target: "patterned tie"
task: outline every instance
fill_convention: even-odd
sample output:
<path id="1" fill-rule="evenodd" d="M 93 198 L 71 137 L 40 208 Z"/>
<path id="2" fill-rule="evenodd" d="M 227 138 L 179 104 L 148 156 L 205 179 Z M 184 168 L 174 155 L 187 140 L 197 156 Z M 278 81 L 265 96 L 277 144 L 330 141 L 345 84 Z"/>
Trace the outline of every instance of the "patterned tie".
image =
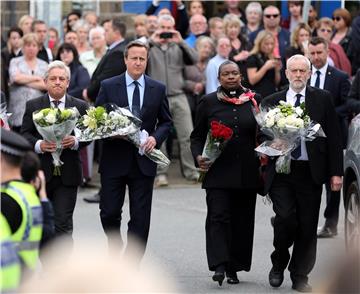
<path id="1" fill-rule="evenodd" d="M 133 82 L 135 86 L 133 94 L 132 105 L 132 112 L 136 117 L 140 118 L 140 95 L 139 86 L 139 82 L 135 81 Z"/>
<path id="2" fill-rule="evenodd" d="M 294 159 L 298 159 L 301 155 L 301 144 L 291 152 L 291 155 Z M 302 95 L 298 93 L 297 95 L 296 93 L 296 101 L 294 105 L 296 107 L 300 106 L 300 100 L 302 96 Z"/>
<path id="3" fill-rule="evenodd" d="M 55 108 L 59 108 L 58 107 L 61 103 L 61 101 L 57 100 L 53 100 L 52 102 Z"/>
<path id="4" fill-rule="evenodd" d="M 318 69 L 316 72 L 317 75 L 314 87 L 319 88 L 320 88 L 320 75 L 321 73 Z"/>

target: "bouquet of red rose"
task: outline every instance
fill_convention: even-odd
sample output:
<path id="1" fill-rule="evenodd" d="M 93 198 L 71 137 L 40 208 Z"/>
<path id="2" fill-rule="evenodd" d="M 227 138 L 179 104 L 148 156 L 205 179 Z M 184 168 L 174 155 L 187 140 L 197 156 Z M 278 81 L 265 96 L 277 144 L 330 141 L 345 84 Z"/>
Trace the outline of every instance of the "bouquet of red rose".
<path id="1" fill-rule="evenodd" d="M 233 134 L 233 130 L 225 125 L 221 123 L 216 121 L 212 121 L 210 125 L 210 129 L 207 135 L 207 137 L 202 154 L 202 156 L 208 159 L 211 164 L 219 157 L 227 143 L 231 138 Z M 200 175 L 198 181 L 202 182 L 205 176 L 206 171 L 200 169 Z"/>

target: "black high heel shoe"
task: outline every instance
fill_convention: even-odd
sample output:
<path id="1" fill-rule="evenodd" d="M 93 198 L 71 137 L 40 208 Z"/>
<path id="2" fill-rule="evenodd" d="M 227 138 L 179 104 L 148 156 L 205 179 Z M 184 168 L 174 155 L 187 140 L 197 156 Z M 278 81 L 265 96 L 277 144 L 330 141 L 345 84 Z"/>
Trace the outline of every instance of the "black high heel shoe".
<path id="1" fill-rule="evenodd" d="M 239 284 L 240 281 L 239 280 L 237 276 L 237 273 L 235 272 L 227 272 L 229 271 L 226 272 L 227 282 L 229 284 Z"/>
<path id="2" fill-rule="evenodd" d="M 223 281 L 225 278 L 225 267 L 223 266 L 218 266 L 215 271 L 214 275 L 212 277 L 213 281 L 218 282 L 220 287 L 221 286 L 222 286 Z"/>

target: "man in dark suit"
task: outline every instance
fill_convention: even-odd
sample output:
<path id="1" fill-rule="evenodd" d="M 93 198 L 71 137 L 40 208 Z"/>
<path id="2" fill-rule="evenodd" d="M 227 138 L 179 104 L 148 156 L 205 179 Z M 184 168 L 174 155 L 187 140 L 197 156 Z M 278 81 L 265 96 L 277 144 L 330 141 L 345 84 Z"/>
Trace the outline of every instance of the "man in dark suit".
<path id="1" fill-rule="evenodd" d="M 94 102 L 99 92 L 100 87 L 100 83 L 104 80 L 123 73 L 125 72 L 126 68 L 124 61 L 124 55 L 123 55 L 126 44 L 126 40 L 124 39 L 126 34 L 126 24 L 118 18 L 113 18 L 112 20 L 104 23 L 105 35 L 106 41 L 109 47 L 107 52 L 102 58 L 96 68 L 92 76 L 90 84 L 88 88 L 84 91 L 83 96 L 88 100 Z"/>
<path id="2" fill-rule="evenodd" d="M 345 73 L 328 64 L 328 60 L 329 52 L 327 40 L 319 37 L 311 38 L 308 48 L 310 61 L 312 64 L 312 74 L 309 82 L 310 86 L 329 91 L 332 95 L 332 102 L 334 106 L 339 120 L 342 137 L 342 146 L 345 150 L 347 142 L 348 126 L 347 96 L 351 86 L 349 76 Z M 318 230 L 318 238 L 330 238 L 337 235 L 337 227 L 339 215 L 340 195 L 340 191 L 331 191 L 330 183 L 326 183 L 327 199 L 327 205 L 324 214 L 326 220 L 324 226 Z"/>
<path id="3" fill-rule="evenodd" d="M 156 164 L 145 156 L 140 155 L 137 148 L 131 143 L 121 138 L 111 138 L 103 141 L 103 150 L 100 160 L 99 171 L 101 175 L 102 192 L 100 202 L 100 216 L 104 230 L 107 234 L 113 232 L 121 239 L 120 232 L 121 214 L 127 185 L 129 190 L 130 214 L 130 220 L 128 224 L 128 243 L 132 241 L 134 237 L 140 242 L 140 257 L 144 254 L 149 232 L 152 196 L 154 180 L 156 173 Z M 103 81 L 95 105 L 103 105 L 107 103 L 112 103 L 122 107 L 129 107 L 134 114 L 142 120 L 141 128 L 148 132 L 149 136 L 143 146 L 148 152 L 155 148 L 159 148 L 168 135 L 172 124 L 166 92 L 164 85 L 144 75 L 148 58 L 148 46 L 138 41 L 133 41 L 127 45 L 124 53 L 127 70 L 124 74 Z M 128 244 L 127 248 L 133 247 Z"/>
<path id="4" fill-rule="evenodd" d="M 124 57 L 123 53 L 128 42 L 124 39 L 126 34 L 126 25 L 118 18 L 113 18 L 112 20 L 106 21 L 103 24 L 105 31 L 105 38 L 109 47 L 107 53 L 102 57 L 93 74 L 91 80 L 89 87 L 83 91 L 83 96 L 86 100 L 94 102 L 99 92 L 101 82 L 106 79 L 119 75 L 125 72 L 126 68 L 124 61 Z M 96 203 L 100 203 L 101 189 L 95 195 L 84 198 L 85 202 Z M 99 145 L 102 144 L 98 142 Z"/>
<path id="5" fill-rule="evenodd" d="M 73 229 L 73 223 L 72 219 L 75 206 L 78 187 L 82 182 L 82 171 L 79 153 L 79 149 L 87 144 L 77 142 L 76 136 L 71 135 L 64 138 L 62 142 L 63 151 L 60 159 L 65 163 L 60 167 L 62 175 L 58 176 L 53 175 L 54 167 L 51 153 L 56 151 L 56 143 L 44 140 L 37 131 L 32 118 L 33 111 L 44 109 L 44 108 L 55 107 L 62 109 L 70 107 L 76 107 L 81 115 L 85 114 L 88 107 L 86 102 L 66 94 L 67 89 L 70 81 L 70 70 L 62 61 L 55 61 L 49 64 L 48 70 L 45 75 L 45 83 L 47 87 L 47 94 L 27 102 L 21 130 L 22 135 L 31 143 L 36 153 L 38 153 L 41 161 L 41 168 L 45 174 L 47 184 L 46 191 L 49 199 L 52 203 L 55 215 L 55 229 L 57 234 L 71 234 Z"/>
<path id="6" fill-rule="evenodd" d="M 275 173 L 275 160 L 269 161 L 265 186 L 273 203 L 273 209 L 276 214 L 274 221 L 274 239 L 273 244 L 275 248 L 271 256 L 273 266 L 269 274 L 269 282 L 271 286 L 278 287 L 283 283 L 284 271 L 290 261 L 289 267 L 290 275 L 293 283 L 292 288 L 300 292 L 311 292 L 311 287 L 308 283 L 308 275 L 315 264 L 317 239 L 317 228 L 323 182 L 330 182 L 332 191 L 339 191 L 342 185 L 343 165 L 343 156 L 341 142 L 341 135 L 335 110 L 331 102 L 331 94 L 326 91 L 307 86 L 307 80 L 311 77 L 310 63 L 308 59 L 301 55 L 295 55 L 287 60 L 286 75 L 290 83 L 289 88 L 266 97 L 262 102 L 262 106 L 277 106 L 282 99 L 296 106 L 304 102 L 310 119 L 320 124 L 327 137 L 318 137 L 311 141 L 302 141 L 299 147 L 292 154 L 290 174 Z M 293 244 L 293 249 L 291 258 L 288 250 Z"/>

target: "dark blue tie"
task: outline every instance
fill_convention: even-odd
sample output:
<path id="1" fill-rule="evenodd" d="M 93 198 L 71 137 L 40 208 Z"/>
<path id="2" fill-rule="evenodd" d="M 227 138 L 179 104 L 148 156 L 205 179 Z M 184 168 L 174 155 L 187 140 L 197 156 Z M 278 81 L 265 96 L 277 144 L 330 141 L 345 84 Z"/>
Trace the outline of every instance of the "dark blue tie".
<path id="1" fill-rule="evenodd" d="M 319 88 L 320 88 L 320 75 L 321 73 L 318 69 L 316 72 L 317 75 L 314 87 Z"/>
<path id="2" fill-rule="evenodd" d="M 62 101 L 56 100 L 52 100 L 52 102 L 55 108 L 59 108 L 58 107 L 61 102 Z"/>
<path id="3" fill-rule="evenodd" d="M 139 83 L 136 81 L 133 82 L 135 86 L 133 94 L 132 105 L 132 112 L 136 117 L 140 118 L 140 98 Z"/>
<path id="4" fill-rule="evenodd" d="M 301 155 L 301 142 L 300 145 L 291 152 L 291 155 L 294 159 L 298 159 Z M 294 106 L 296 107 L 300 106 L 300 100 L 302 96 L 302 95 L 298 93 L 297 95 L 296 93 L 296 100 Z"/>

